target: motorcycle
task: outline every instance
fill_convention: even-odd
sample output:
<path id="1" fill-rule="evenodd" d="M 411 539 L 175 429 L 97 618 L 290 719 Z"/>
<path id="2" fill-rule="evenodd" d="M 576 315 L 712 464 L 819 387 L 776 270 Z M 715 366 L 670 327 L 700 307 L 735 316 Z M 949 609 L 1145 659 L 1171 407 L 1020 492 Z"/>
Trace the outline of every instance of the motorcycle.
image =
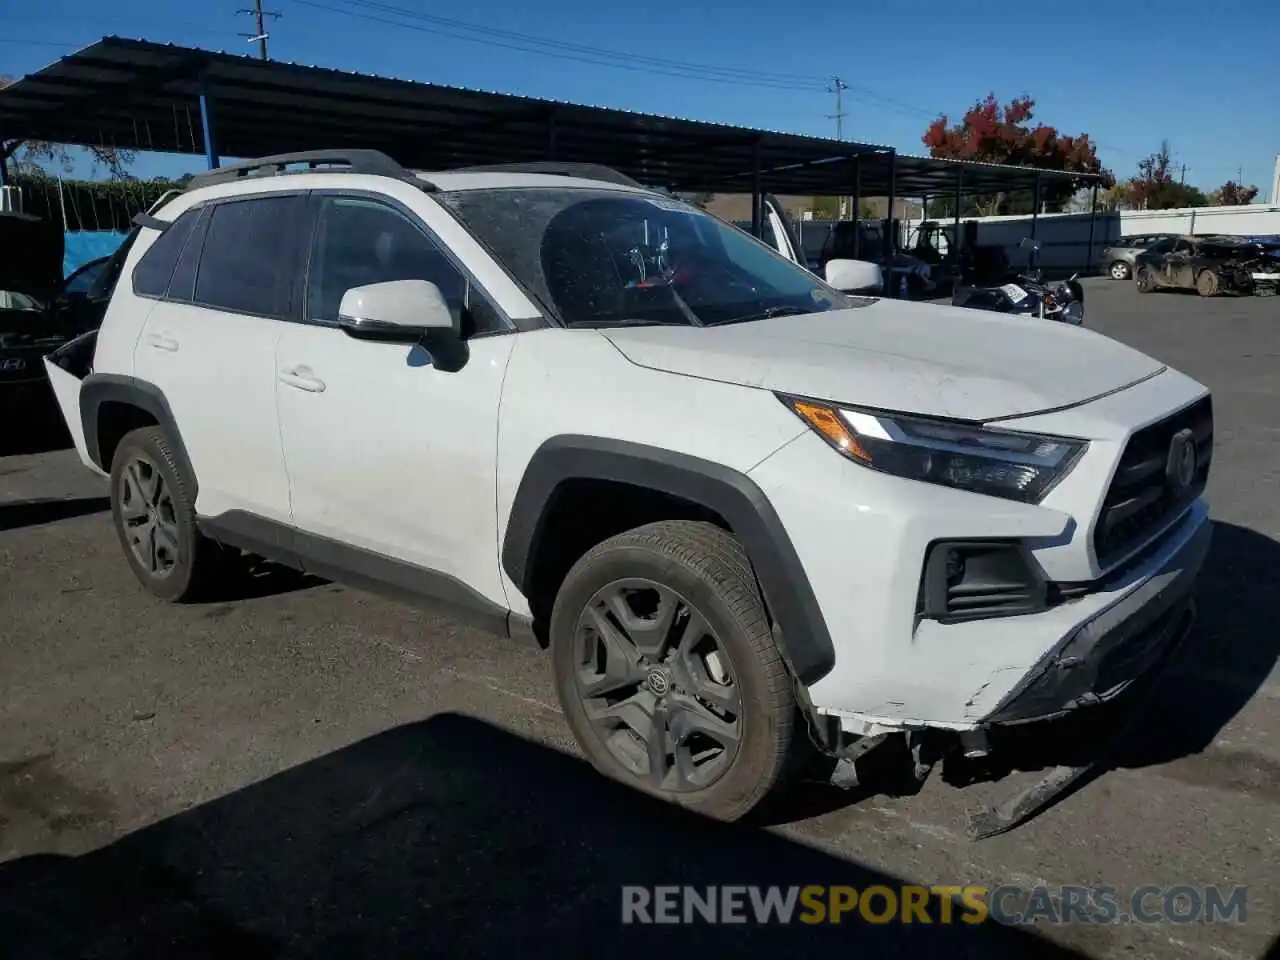
<path id="1" fill-rule="evenodd" d="M 1034 264 L 1035 254 L 1039 252 L 1039 244 L 1027 238 L 1019 246 L 1029 250 L 1027 270 L 1007 279 L 1005 283 L 994 285 L 971 284 L 962 282 L 955 287 L 952 298 L 952 305 L 1049 320 L 1082 326 L 1084 319 L 1084 291 L 1076 273 L 1064 282 L 1051 284 L 1044 281 L 1042 273 Z"/>

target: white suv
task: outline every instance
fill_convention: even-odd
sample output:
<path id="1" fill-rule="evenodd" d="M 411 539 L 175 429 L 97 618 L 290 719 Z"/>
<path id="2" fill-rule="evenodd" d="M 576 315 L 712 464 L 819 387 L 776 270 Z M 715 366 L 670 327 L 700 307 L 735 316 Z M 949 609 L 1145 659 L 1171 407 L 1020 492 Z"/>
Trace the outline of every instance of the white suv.
<path id="1" fill-rule="evenodd" d="M 138 223 L 101 329 L 50 355 L 49 372 L 82 460 L 110 478 L 114 520 L 128 561 L 143 586 L 163 600 L 187 600 L 217 581 L 242 550 L 331 578 L 437 603 L 501 634 L 534 636 L 551 649 L 559 697 L 584 752 L 601 772 L 722 819 L 744 815 L 811 749 L 848 761 L 869 738 L 926 732 L 980 751 L 985 731 L 1108 699 L 1150 668 L 1184 635 L 1211 529 L 1202 495 L 1212 452 L 1212 408 L 1206 388 L 1153 359 L 1088 330 L 1000 314 L 845 295 L 730 224 L 606 170 L 531 172 L 516 168 L 409 174 L 380 153 L 287 155 L 212 172 Z"/>

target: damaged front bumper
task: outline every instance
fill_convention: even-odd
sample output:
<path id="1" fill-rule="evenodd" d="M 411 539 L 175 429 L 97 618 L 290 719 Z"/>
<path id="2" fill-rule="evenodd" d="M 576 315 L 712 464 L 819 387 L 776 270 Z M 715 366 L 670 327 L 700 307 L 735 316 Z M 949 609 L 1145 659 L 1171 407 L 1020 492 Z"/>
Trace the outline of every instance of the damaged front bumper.
<path id="1" fill-rule="evenodd" d="M 1143 584 L 1075 629 L 1054 651 L 1023 678 L 986 719 L 986 724 L 1009 724 L 1056 718 L 1081 707 L 1112 700 L 1161 661 L 1165 654 L 1186 635 L 1194 618 L 1194 585 L 1211 543 L 1212 525 L 1206 517 L 1186 540 Z"/>

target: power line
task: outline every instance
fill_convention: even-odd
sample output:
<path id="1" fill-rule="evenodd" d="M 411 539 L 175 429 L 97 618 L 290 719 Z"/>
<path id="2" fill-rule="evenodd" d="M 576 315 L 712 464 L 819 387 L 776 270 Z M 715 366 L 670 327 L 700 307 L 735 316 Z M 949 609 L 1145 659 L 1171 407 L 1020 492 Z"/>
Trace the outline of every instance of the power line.
<path id="1" fill-rule="evenodd" d="M 265 29 L 264 17 L 276 19 L 280 18 L 281 14 L 273 11 L 264 11 L 261 0 L 254 0 L 254 5 L 252 9 L 241 9 L 237 11 L 238 15 L 249 15 L 255 18 L 257 30 L 256 34 L 239 34 L 252 42 L 256 41 L 259 45 L 260 57 L 264 62 L 268 59 L 267 42 L 269 35 Z"/>

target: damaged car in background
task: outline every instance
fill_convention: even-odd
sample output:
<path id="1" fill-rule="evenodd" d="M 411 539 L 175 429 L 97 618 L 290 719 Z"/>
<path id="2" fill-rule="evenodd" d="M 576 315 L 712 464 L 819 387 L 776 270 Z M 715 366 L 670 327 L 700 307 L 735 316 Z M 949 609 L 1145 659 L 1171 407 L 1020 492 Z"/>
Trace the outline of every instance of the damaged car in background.
<path id="1" fill-rule="evenodd" d="M 1273 294 L 1280 277 L 1280 260 L 1267 245 L 1238 238 L 1182 236 L 1167 238 L 1154 244 L 1135 258 L 1134 275 L 1138 290 L 1145 293 L 1166 289 L 1196 290 L 1204 298 L 1221 294 L 1248 295 L 1256 292 L 1262 295 Z"/>
<path id="2" fill-rule="evenodd" d="M 56 408 L 42 357 L 100 322 L 109 296 L 108 257 L 85 265 L 64 280 L 63 275 L 64 236 L 60 225 L 26 213 L 0 212 L 0 398 L 7 428 L 52 418 L 56 422 Z"/>

